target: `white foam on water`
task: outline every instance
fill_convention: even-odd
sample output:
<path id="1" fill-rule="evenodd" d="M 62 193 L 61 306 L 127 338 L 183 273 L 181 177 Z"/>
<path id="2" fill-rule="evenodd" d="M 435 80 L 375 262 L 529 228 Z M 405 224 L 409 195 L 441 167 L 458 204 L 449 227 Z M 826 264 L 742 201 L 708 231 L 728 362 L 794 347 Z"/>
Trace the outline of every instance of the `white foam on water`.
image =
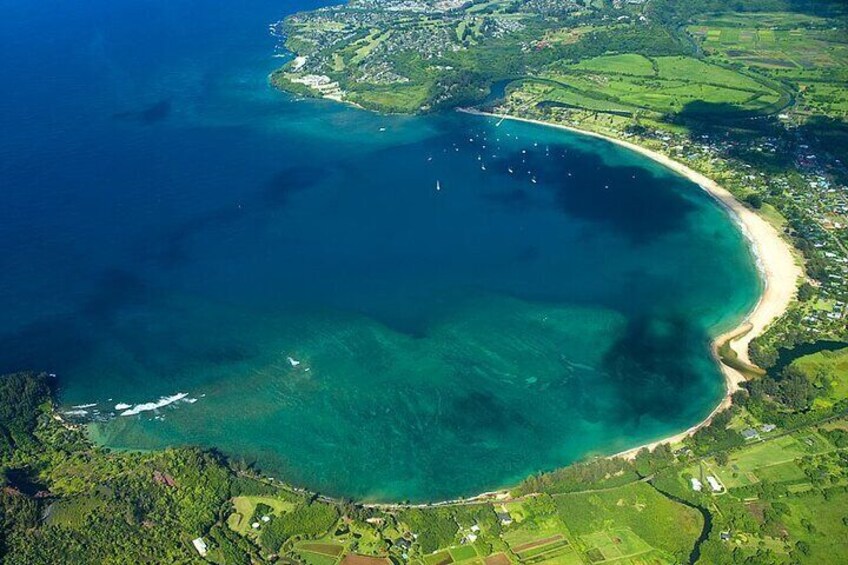
<path id="1" fill-rule="evenodd" d="M 124 403 L 119 403 L 114 406 L 115 410 L 119 410 L 120 411 L 128 409 L 132 407 L 132 405 Z"/>
<path id="2" fill-rule="evenodd" d="M 121 416 L 129 416 L 136 415 L 143 412 L 155 410 L 171 404 L 187 397 L 188 393 L 178 393 L 174 395 L 160 398 L 158 401 L 151 402 L 135 405 L 135 406 L 120 413 Z"/>
<path id="3" fill-rule="evenodd" d="M 63 412 L 64 415 L 69 416 L 86 416 L 88 413 L 88 411 L 83 409 L 78 409 L 76 410 L 70 410 Z"/>
<path id="4" fill-rule="evenodd" d="M 83 404 L 77 405 L 72 406 L 72 408 L 77 409 L 82 409 L 91 408 L 97 406 L 97 403 L 91 403 L 87 404 Z"/>
<path id="5" fill-rule="evenodd" d="M 302 363 L 290 356 L 288 357 L 287 358 L 288 362 L 290 363 L 292 367 L 296 367 Z"/>

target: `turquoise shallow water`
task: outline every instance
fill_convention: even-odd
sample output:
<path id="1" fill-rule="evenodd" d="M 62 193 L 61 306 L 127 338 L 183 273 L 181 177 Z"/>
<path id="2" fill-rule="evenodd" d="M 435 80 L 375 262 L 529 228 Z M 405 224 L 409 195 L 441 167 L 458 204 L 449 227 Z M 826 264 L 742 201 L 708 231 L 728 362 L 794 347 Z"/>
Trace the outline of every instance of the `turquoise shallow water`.
<path id="1" fill-rule="evenodd" d="M 266 24 L 285 14 L 270 2 L 205 7 L 189 2 L 112 5 L 96 2 L 87 14 L 37 13 L 24 4 L 6 8 L 24 30 L 3 30 L 5 52 L 22 54 L 3 61 L 5 76 L 18 76 L 18 87 L 2 93 L 0 157 L 6 205 L 0 211 L 0 370 L 39 369 L 57 373 L 62 406 L 98 420 L 96 435 L 110 446 L 139 448 L 199 443 L 254 462 L 270 474 L 331 494 L 376 500 L 430 500 L 481 492 L 594 453 L 610 453 L 690 426 L 708 413 L 723 393 L 722 378 L 709 353 L 709 336 L 735 323 L 755 303 L 760 286 L 745 240 L 724 212 L 699 188 L 652 163 L 605 142 L 536 126 L 457 114 L 422 117 L 380 116 L 321 101 L 296 101 L 266 87 L 274 44 L 265 34 Z M 67 56 L 62 68 L 53 70 L 51 54 L 58 48 Z"/>

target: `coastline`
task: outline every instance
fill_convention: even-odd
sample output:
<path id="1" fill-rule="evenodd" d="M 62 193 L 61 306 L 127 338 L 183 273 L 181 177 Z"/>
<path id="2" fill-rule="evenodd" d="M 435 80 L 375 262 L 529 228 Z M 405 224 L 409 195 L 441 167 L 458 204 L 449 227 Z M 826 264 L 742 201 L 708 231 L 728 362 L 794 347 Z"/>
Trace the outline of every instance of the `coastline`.
<path id="1" fill-rule="evenodd" d="M 711 344 L 712 353 L 725 379 L 725 396 L 706 418 L 682 432 L 613 454 L 607 457 L 634 458 L 639 451 L 645 448 L 652 450 L 662 444 L 678 443 L 710 423 L 715 415 L 731 406 L 733 393 L 739 390 L 746 378 L 741 372 L 719 360 L 718 349 L 727 344 L 741 362 L 754 368 L 747 351 L 752 340 L 763 333 L 770 324 L 784 313 L 795 297 L 799 281 L 803 276 L 803 271 L 796 263 L 790 246 L 768 222 L 733 196 L 730 192 L 708 177 L 663 154 L 628 141 L 574 127 L 514 116 L 467 109 L 460 109 L 467 113 L 528 123 L 560 129 L 605 140 L 640 154 L 664 166 L 698 185 L 718 202 L 740 228 L 748 241 L 756 260 L 757 268 L 763 284 L 763 291 L 757 303 L 737 326 L 715 337 Z"/>

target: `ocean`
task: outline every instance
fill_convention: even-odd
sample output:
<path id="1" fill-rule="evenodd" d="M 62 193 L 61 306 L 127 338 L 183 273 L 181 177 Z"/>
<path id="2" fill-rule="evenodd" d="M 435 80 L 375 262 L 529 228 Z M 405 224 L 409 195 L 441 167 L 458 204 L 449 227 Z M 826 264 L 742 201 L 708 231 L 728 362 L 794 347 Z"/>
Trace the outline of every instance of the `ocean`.
<path id="1" fill-rule="evenodd" d="M 183 444 L 213 447 L 288 482 L 327 494 L 373 501 L 425 501 L 477 494 L 592 455 L 613 453 L 688 427 L 705 417 L 723 395 L 723 379 L 708 349 L 711 336 L 738 323 L 759 297 L 761 284 L 746 240 L 725 212 L 699 187 L 644 158 L 601 140 L 528 124 L 449 112 L 425 116 L 382 116 L 328 101 L 295 99 L 268 86 L 267 75 L 285 61 L 267 27 L 290 12 L 317 7 L 319 2 L 133 0 L 77 4 L 7 0 L 0 4 L 0 196 L 0 372 L 34 370 L 55 373 L 60 410 L 89 424 L 93 438 L 110 447 L 140 450 Z"/>

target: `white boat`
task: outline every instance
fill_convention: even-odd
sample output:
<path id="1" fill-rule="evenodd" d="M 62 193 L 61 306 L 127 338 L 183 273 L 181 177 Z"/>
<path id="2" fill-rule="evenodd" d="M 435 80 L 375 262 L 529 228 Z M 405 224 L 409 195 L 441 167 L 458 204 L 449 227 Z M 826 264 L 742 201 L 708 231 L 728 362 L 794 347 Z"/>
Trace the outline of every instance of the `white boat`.
<path id="1" fill-rule="evenodd" d="M 485 165 L 483 164 L 481 164 L 481 170 L 485 171 L 486 169 Z"/>
<path id="2" fill-rule="evenodd" d="M 532 183 L 535 184 L 537 183 L 537 181 L 535 177 L 532 177 L 531 180 Z"/>
<path id="3" fill-rule="evenodd" d="M 513 170 L 511 167 L 508 167 L 508 172 L 511 174 L 513 174 L 514 171 Z"/>
<path id="4" fill-rule="evenodd" d="M 436 182 L 436 191 L 440 191 L 441 189 L 440 182 L 438 179 Z"/>

